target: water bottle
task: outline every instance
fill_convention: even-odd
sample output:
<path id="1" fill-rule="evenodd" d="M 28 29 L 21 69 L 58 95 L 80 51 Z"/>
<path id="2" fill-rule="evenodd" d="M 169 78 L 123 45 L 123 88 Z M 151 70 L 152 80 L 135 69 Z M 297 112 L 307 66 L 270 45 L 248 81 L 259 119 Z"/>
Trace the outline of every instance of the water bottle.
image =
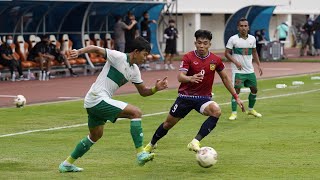
<path id="1" fill-rule="evenodd" d="M 320 76 L 314 76 L 310 78 L 312 79 L 310 80 L 320 80 Z"/>
<path id="2" fill-rule="evenodd" d="M 31 78 L 31 72 L 29 68 L 28 70 L 27 79 L 30 80 Z"/>
<path id="3" fill-rule="evenodd" d="M 41 82 L 42 80 L 42 71 L 40 70 L 38 74 L 40 76 L 38 77 Z"/>
<path id="4" fill-rule="evenodd" d="M 305 83 L 302 81 L 294 81 L 293 80 L 292 85 L 303 85 Z"/>
<path id="5" fill-rule="evenodd" d="M 15 81 L 16 80 L 16 76 L 14 72 L 12 75 L 12 77 L 11 81 Z"/>
<path id="6" fill-rule="evenodd" d="M 285 84 L 276 84 L 276 88 L 286 88 L 288 86 Z"/>

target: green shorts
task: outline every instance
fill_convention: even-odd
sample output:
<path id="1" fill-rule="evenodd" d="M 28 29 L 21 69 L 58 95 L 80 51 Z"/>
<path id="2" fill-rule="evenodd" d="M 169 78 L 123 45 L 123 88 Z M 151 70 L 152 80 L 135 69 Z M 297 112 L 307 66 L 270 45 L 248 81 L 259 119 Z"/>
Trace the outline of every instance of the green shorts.
<path id="1" fill-rule="evenodd" d="M 88 127 L 91 128 L 101 125 L 104 125 L 108 120 L 112 122 L 113 123 L 115 123 L 119 115 L 127 105 L 127 103 L 111 99 L 107 99 L 109 100 L 103 100 L 98 104 L 90 108 L 86 108 L 88 116 Z"/>
<path id="2" fill-rule="evenodd" d="M 233 74 L 233 80 L 232 78 L 233 82 L 234 88 L 238 88 L 247 87 L 257 87 L 257 82 L 255 73 L 245 74 L 244 74 L 237 73 Z"/>

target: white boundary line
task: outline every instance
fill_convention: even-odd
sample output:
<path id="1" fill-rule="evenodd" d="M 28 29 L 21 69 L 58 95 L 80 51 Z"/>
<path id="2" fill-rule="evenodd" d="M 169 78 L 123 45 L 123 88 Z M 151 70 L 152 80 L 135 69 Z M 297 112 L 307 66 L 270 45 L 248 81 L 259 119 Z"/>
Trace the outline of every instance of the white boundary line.
<path id="1" fill-rule="evenodd" d="M 17 97 L 17 95 L 0 95 L 0 98 L 13 98 Z"/>
<path id="2" fill-rule="evenodd" d="M 20 132 L 7 134 L 0 135 L 0 138 L 5 137 L 14 136 L 19 135 L 32 133 L 37 132 L 44 132 L 70 128 L 85 126 L 88 124 L 86 123 L 82 123 L 84 124 L 79 124 L 67 126 L 58 127 L 43 129 L 32 130 Z M 276 98 L 283 97 L 291 96 L 296 95 L 306 94 L 315 92 L 320 91 L 320 89 L 316 89 L 312 90 L 293 93 L 284 94 L 257 98 L 259 100 Z M 166 111 L 164 112 L 160 112 L 156 113 L 148 114 L 143 115 L 142 117 L 146 117 L 159 115 L 169 113 Z M 231 103 L 229 102 L 225 103 L 221 103 L 218 105 L 227 105 Z M 127 118 L 120 118 L 117 120 L 122 120 Z M 249 100 L 243 100 L 245 102 Z"/>

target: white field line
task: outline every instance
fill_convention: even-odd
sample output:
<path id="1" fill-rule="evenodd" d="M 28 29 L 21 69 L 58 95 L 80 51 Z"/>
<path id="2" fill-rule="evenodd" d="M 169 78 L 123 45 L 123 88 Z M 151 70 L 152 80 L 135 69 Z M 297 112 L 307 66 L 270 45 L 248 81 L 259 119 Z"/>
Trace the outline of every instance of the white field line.
<path id="1" fill-rule="evenodd" d="M 60 99 L 81 99 L 83 97 L 57 97 Z"/>
<path id="2" fill-rule="evenodd" d="M 44 129 L 32 130 L 20 132 L 7 134 L 0 135 L 0 138 L 5 137 L 14 136 L 19 135 L 32 133 L 37 132 L 44 132 L 70 128 L 85 126 L 88 124 L 86 123 L 82 123 L 84 124 L 79 124 L 67 126 L 57 127 Z M 279 95 L 269 96 L 258 98 L 257 99 L 259 100 L 276 98 L 283 97 L 291 96 L 296 95 L 306 94 L 315 92 L 320 91 L 320 89 L 315 89 L 313 90 L 305 91 L 293 93 L 283 94 Z M 145 117 L 154 116 L 169 113 L 166 111 L 162 112 L 154 113 L 143 115 L 143 117 Z M 229 105 L 230 103 L 231 102 L 227 102 L 225 103 L 221 103 L 218 105 Z M 127 118 L 120 118 L 117 120 L 122 120 Z M 245 102 L 249 100 L 243 100 Z"/>
<path id="3" fill-rule="evenodd" d="M 17 97 L 17 95 L 0 95 L 0 98 L 13 98 Z"/>

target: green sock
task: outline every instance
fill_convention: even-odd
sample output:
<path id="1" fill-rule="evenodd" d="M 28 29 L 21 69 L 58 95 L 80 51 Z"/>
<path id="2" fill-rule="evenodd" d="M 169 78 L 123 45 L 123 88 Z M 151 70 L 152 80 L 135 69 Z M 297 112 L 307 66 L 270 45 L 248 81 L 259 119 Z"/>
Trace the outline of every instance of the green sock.
<path id="1" fill-rule="evenodd" d="M 77 144 L 77 145 L 74 150 L 71 154 L 71 157 L 74 159 L 78 159 L 78 158 L 83 156 L 90 148 L 94 143 L 89 140 L 88 136 L 84 138 Z"/>
<path id="2" fill-rule="evenodd" d="M 253 108 L 255 104 L 256 100 L 256 96 L 258 95 L 250 93 L 248 97 L 249 103 L 248 107 L 251 108 Z"/>
<path id="3" fill-rule="evenodd" d="M 130 131 L 132 138 L 134 142 L 135 147 L 137 150 L 137 152 L 141 152 L 142 151 L 143 141 L 143 130 L 141 124 L 141 118 L 135 118 L 137 119 L 132 119 L 130 123 Z"/>
<path id="4" fill-rule="evenodd" d="M 231 100 L 231 104 L 232 112 L 236 112 L 237 110 L 237 103 L 233 96 L 232 96 Z"/>

